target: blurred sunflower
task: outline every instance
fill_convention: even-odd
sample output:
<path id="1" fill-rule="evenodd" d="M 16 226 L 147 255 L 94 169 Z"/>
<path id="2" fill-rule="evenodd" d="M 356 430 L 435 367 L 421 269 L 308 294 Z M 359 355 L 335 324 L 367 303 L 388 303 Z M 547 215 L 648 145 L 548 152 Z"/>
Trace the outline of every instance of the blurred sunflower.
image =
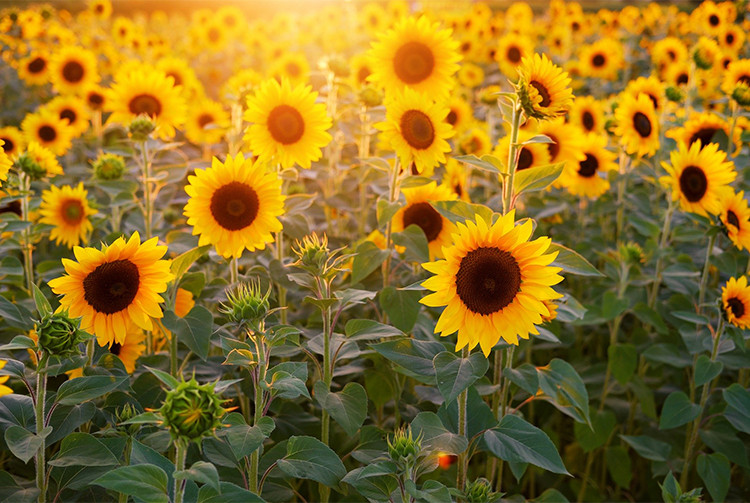
<path id="1" fill-rule="evenodd" d="M 580 96 L 575 99 L 569 112 L 569 118 L 571 123 L 579 126 L 587 133 L 601 133 L 604 131 L 605 117 L 605 108 L 603 103 L 591 96 Z"/>
<path id="2" fill-rule="evenodd" d="M 56 155 L 60 156 L 66 153 L 71 146 L 72 131 L 67 121 L 49 111 L 42 110 L 36 113 L 28 114 L 24 119 L 21 126 L 27 144 L 34 142 L 50 150 Z"/>
<path id="3" fill-rule="evenodd" d="M 750 212 L 747 201 L 744 197 L 744 192 L 735 193 L 732 191 L 728 191 L 720 197 L 720 208 L 719 217 L 725 228 L 728 236 L 739 250 L 746 249 L 750 249 Z"/>
<path id="4" fill-rule="evenodd" d="M 552 241 L 546 236 L 529 242 L 534 227 L 530 219 L 520 225 L 515 226 L 515 210 L 511 211 L 492 224 L 479 217 L 475 220 L 457 224 L 457 232 L 452 235 L 453 245 L 444 249 L 446 260 L 424 263 L 423 267 L 434 275 L 421 284 L 434 292 L 421 299 L 421 303 L 431 307 L 446 306 L 435 327 L 435 333 L 446 336 L 458 331 L 457 351 L 467 345 L 470 349 L 479 344 L 486 357 L 501 338 L 510 344 L 518 344 L 518 337 L 525 339 L 538 332 L 534 326 L 543 322 L 542 317 L 551 315 L 543 301 L 561 297 L 551 287 L 561 281 L 560 268 L 549 266 L 558 253 L 545 253 Z"/>
<path id="5" fill-rule="evenodd" d="M 531 57 L 534 53 L 534 48 L 532 40 L 526 36 L 515 34 L 507 34 L 500 37 L 497 43 L 497 49 L 495 53 L 495 58 L 502 73 L 507 77 L 515 80 L 518 74 L 517 69 L 524 57 Z"/>
<path id="6" fill-rule="evenodd" d="M 46 53 L 38 50 L 30 52 L 30 55 L 20 61 L 17 69 L 19 77 L 29 85 L 43 85 L 49 82 L 49 60 Z"/>
<path id="7" fill-rule="evenodd" d="M 532 117 L 540 119 L 547 119 L 565 115 L 573 102 L 573 93 L 569 86 L 571 80 L 565 72 L 555 65 L 544 55 L 535 54 L 523 59 L 518 69 L 519 78 L 516 87 L 522 105 L 527 117 Z"/>
<path id="8" fill-rule="evenodd" d="M 23 134 L 19 129 L 11 126 L 8 126 L 0 128 L 0 141 L 3 141 L 2 148 L 5 154 L 12 158 L 20 154 L 24 148 L 25 142 Z"/>
<path id="9" fill-rule="evenodd" d="M 457 50 L 458 43 L 452 39 L 450 29 L 441 29 L 439 23 L 432 23 L 425 15 L 418 18 L 408 17 L 399 20 L 394 27 L 383 34 L 373 44 L 370 52 L 373 72 L 369 79 L 389 92 L 401 91 L 405 86 L 435 98 L 447 95 L 453 85 L 452 75 L 459 69 L 458 63 L 460 56 Z"/>
<path id="10" fill-rule="evenodd" d="M 670 163 L 661 163 L 669 175 L 660 178 L 661 183 L 671 189 L 672 200 L 679 201 L 683 210 L 705 216 L 709 213 L 716 215 L 721 211 L 720 199 L 732 190 L 729 185 L 737 176 L 733 163 L 726 160 L 726 154 L 718 149 L 718 145 L 713 143 L 702 148 L 700 143 L 693 143 L 688 149 L 684 144 L 680 144 L 678 149 L 670 153 Z"/>
<path id="11" fill-rule="evenodd" d="M 67 274 L 49 281 L 49 285 L 54 293 L 61 295 L 60 303 L 63 309 L 67 309 L 71 317 L 82 317 L 81 329 L 95 335 L 100 346 L 110 345 L 114 342 L 124 344 L 130 320 L 144 330 L 151 330 L 153 326 L 151 318 L 161 318 L 163 314 L 160 305 L 165 300 L 159 295 L 167 290 L 167 283 L 174 278 L 169 270 L 170 262 L 160 258 L 167 252 L 167 246 L 158 246 L 156 237 L 141 244 L 139 233 L 135 232 L 127 242 L 122 236 L 108 246 L 102 245 L 101 249 L 74 247 L 74 253 L 78 262 L 67 259 L 61 259 Z"/>
<path id="12" fill-rule="evenodd" d="M 211 168 L 196 170 L 194 175 L 188 177 L 189 185 L 184 188 L 189 197 L 183 213 L 188 219 L 187 224 L 193 226 L 193 235 L 200 235 L 199 245 L 213 244 L 218 254 L 226 258 L 241 256 L 244 250 L 264 249 L 266 244 L 273 242 L 272 234 L 283 229 L 278 217 L 284 214 L 284 197 L 281 192 L 281 180 L 275 172 L 269 171 L 261 161 L 255 162 L 241 153 L 234 157 L 228 156 L 224 164 L 214 157 Z"/>
<path id="13" fill-rule="evenodd" d="M 154 134 L 165 141 L 175 136 L 175 128 L 183 125 L 185 112 L 185 103 L 180 93 L 180 88 L 174 86 L 174 80 L 158 70 L 148 67 L 141 67 L 131 72 L 119 72 L 112 86 L 106 93 L 106 110 L 113 112 L 107 120 L 127 126 L 132 120 L 142 114 L 148 115 L 155 123 L 156 129 Z"/>
<path id="14" fill-rule="evenodd" d="M 331 136 L 326 131 L 332 126 L 332 120 L 327 116 L 325 105 L 315 103 L 318 94 L 312 91 L 310 86 L 298 85 L 293 88 L 285 78 L 281 83 L 271 78 L 258 86 L 254 95 L 248 98 L 245 120 L 252 124 L 245 131 L 245 140 L 249 142 L 251 150 L 264 162 L 277 163 L 286 169 L 298 163 L 302 168 L 309 168 L 312 161 L 316 161 L 322 157 L 321 148 L 326 146 L 331 140 Z"/>
<path id="15" fill-rule="evenodd" d="M 559 181 L 571 194 L 593 198 L 597 198 L 609 189 L 610 185 L 608 180 L 601 175 L 619 169 L 615 160 L 617 155 L 607 150 L 607 136 L 590 133 L 584 137 L 582 152 L 586 158 L 577 162 L 567 162 Z"/>
<path id="16" fill-rule="evenodd" d="M 50 78 L 54 86 L 62 94 L 79 93 L 88 86 L 96 83 L 100 80 L 97 71 L 97 65 L 96 56 L 90 51 L 81 47 L 73 46 L 66 46 L 53 54 L 50 63 Z"/>
<path id="17" fill-rule="evenodd" d="M 394 149 L 403 166 L 408 166 L 414 161 L 418 174 L 445 162 L 445 153 L 452 149 L 446 140 L 455 134 L 452 128 L 445 120 L 449 112 L 445 104 L 435 103 L 426 95 L 406 87 L 402 92 L 396 92 L 386 104 L 386 121 L 375 124 L 376 128 L 382 131 L 382 139 Z"/>
<path id="18" fill-rule="evenodd" d="M 427 239 L 431 259 L 443 257 L 442 247 L 450 245 L 451 234 L 455 230 L 454 225 L 437 211 L 431 204 L 433 202 L 455 200 L 457 195 L 447 186 L 439 185 L 434 181 L 421 186 L 412 188 L 406 188 L 402 190 L 406 200 L 406 205 L 397 211 L 392 219 L 393 231 L 400 232 L 413 224 L 421 228 Z"/>
<path id="19" fill-rule="evenodd" d="M 42 193 L 42 200 L 39 211 L 41 217 L 39 221 L 44 224 L 49 224 L 54 226 L 50 233 L 50 239 L 54 240 L 56 244 L 63 244 L 71 248 L 88 241 L 88 237 L 93 228 L 89 217 L 96 214 L 96 210 L 90 207 L 87 198 L 88 194 L 80 181 L 77 187 L 66 186 L 58 187 L 53 185 Z"/>
<path id="20" fill-rule="evenodd" d="M 614 130 L 615 135 L 619 137 L 627 153 L 640 157 L 653 155 L 660 146 L 659 125 L 653 103 L 646 94 L 640 94 L 636 97 L 628 93 L 622 93 L 618 108 L 614 111 L 617 124 Z"/>
<path id="21" fill-rule="evenodd" d="M 59 118 L 68 122 L 69 129 L 73 137 L 78 137 L 87 131 L 89 127 L 90 114 L 83 99 L 73 95 L 59 96 L 45 104 L 45 108 L 56 114 Z"/>
<path id="22" fill-rule="evenodd" d="M 187 118 L 185 125 L 185 135 L 189 141 L 195 144 L 215 144 L 221 142 L 229 125 L 230 119 L 229 115 L 220 103 L 207 99 L 203 99 L 194 104 L 188 109 Z"/>
<path id="23" fill-rule="evenodd" d="M 722 304 L 724 313 L 727 320 L 733 325 L 742 329 L 750 328 L 750 287 L 748 287 L 746 276 L 742 276 L 738 279 L 734 278 L 730 278 L 722 289 Z"/>

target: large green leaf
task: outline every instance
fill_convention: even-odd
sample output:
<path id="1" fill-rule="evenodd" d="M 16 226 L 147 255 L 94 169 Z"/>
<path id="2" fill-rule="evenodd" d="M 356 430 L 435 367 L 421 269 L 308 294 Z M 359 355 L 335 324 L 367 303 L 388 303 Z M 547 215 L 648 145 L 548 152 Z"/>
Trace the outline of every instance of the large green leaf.
<path id="1" fill-rule="evenodd" d="M 495 456 L 506 461 L 515 462 L 529 463 L 552 472 L 569 475 L 555 446 L 545 432 L 517 416 L 511 415 L 505 415 L 498 426 L 486 431 L 483 437 L 488 450 Z"/>
<path id="2" fill-rule="evenodd" d="M 59 388 L 56 398 L 56 402 L 62 405 L 75 405 L 101 396 L 115 389 L 127 380 L 127 376 L 116 377 L 114 376 L 83 376 L 64 382 Z"/>
<path id="3" fill-rule="evenodd" d="M 317 381 L 314 386 L 314 395 L 316 400 L 344 430 L 351 438 L 355 435 L 364 422 L 367 416 L 367 395 L 365 390 L 360 384 L 353 382 L 347 383 L 342 391 L 334 393 L 329 390 L 323 381 Z"/>
<path id="4" fill-rule="evenodd" d="M 681 391 L 674 391 L 668 395 L 662 408 L 659 426 L 660 429 L 664 430 L 674 428 L 685 424 L 694 420 L 700 414 L 700 406 L 692 403 L 687 395 Z"/>
<path id="5" fill-rule="evenodd" d="M 183 343 L 194 353 L 204 360 L 207 358 L 213 329 L 213 315 L 204 307 L 197 305 L 183 318 L 180 318 L 171 311 L 165 311 L 162 322 L 169 331 L 177 335 L 179 341 Z"/>
<path id="6" fill-rule="evenodd" d="M 347 473 L 343 464 L 334 451 L 317 439 L 307 436 L 293 436 L 288 440 L 286 455 L 277 461 L 277 465 L 287 476 L 298 479 L 310 479 L 330 487 L 336 486 Z"/>
<path id="7" fill-rule="evenodd" d="M 121 467 L 111 471 L 96 479 L 93 483 L 114 491 L 131 496 L 146 503 L 169 503 L 167 488 L 168 478 L 166 472 L 157 466 L 146 464 Z"/>
<path id="8" fill-rule="evenodd" d="M 446 402 L 451 402 L 457 398 L 460 393 L 470 386 L 485 374 L 489 367 L 489 363 L 482 353 L 473 353 L 467 358 L 462 358 L 450 351 L 443 351 L 434 357 L 433 364 L 435 370 L 438 389 Z"/>
<path id="9" fill-rule="evenodd" d="M 696 466 L 698 474 L 706 485 L 706 487 L 714 502 L 724 502 L 730 486 L 730 481 L 731 467 L 728 459 L 723 455 L 719 453 L 714 453 L 709 455 L 705 454 L 698 455 Z"/>

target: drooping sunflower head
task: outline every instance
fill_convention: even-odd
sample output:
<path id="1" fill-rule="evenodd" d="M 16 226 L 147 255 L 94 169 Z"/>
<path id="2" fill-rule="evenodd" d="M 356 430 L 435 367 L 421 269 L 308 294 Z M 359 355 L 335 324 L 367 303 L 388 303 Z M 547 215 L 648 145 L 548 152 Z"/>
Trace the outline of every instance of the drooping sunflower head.
<path id="1" fill-rule="evenodd" d="M 313 161 L 319 160 L 322 155 L 321 149 L 331 141 L 331 136 L 326 132 L 332 125 L 331 119 L 327 116 L 325 105 L 315 103 L 317 95 L 309 86 L 299 85 L 293 87 L 285 78 L 280 82 L 270 79 L 260 85 L 253 96 L 248 98 L 245 119 L 252 124 L 246 129 L 245 138 L 253 152 L 264 162 L 281 164 L 285 169 L 296 164 L 308 169 Z"/>
<path id="2" fill-rule="evenodd" d="M 661 163 L 669 175 L 660 179 L 662 183 L 671 189 L 673 201 L 680 201 L 681 208 L 685 211 L 705 216 L 709 213 L 716 215 L 721 211 L 720 200 L 723 195 L 732 190 L 729 185 L 737 176 L 733 163 L 727 160 L 724 152 L 718 149 L 718 145 L 713 143 L 703 147 L 698 143 L 694 143 L 689 148 L 682 144 L 670 156 L 670 163 Z"/>
<path id="3" fill-rule="evenodd" d="M 519 78 L 516 86 L 516 90 L 520 98 L 524 110 L 527 116 L 542 119 L 547 119 L 565 115 L 573 102 L 573 93 L 569 86 L 571 80 L 568 75 L 550 61 L 547 56 L 536 53 L 532 57 L 524 58 L 518 69 Z"/>
<path id="4" fill-rule="evenodd" d="M 24 119 L 21 126 L 24 133 L 27 144 L 34 142 L 52 151 L 56 155 L 60 156 L 66 153 L 71 146 L 72 131 L 67 120 L 62 119 L 57 115 L 48 110 L 41 110 L 34 113 L 28 114 Z"/>
<path id="5" fill-rule="evenodd" d="M 378 123 L 374 126 L 382 131 L 381 139 L 393 148 L 404 166 L 410 166 L 413 162 L 418 173 L 431 169 L 445 161 L 445 153 L 450 151 L 450 146 L 446 140 L 455 134 L 452 128 L 446 121 L 449 110 L 444 104 L 433 102 L 428 96 L 407 88 L 400 92 L 394 93 L 386 104 L 386 121 Z"/>
<path id="6" fill-rule="evenodd" d="M 745 249 L 750 249 L 750 211 L 747 200 L 744 197 L 744 192 L 735 193 L 732 191 L 728 191 L 720 197 L 720 205 L 721 209 L 719 217 L 729 238 L 739 250 Z"/>
<path id="7" fill-rule="evenodd" d="M 54 225 L 49 237 L 58 244 L 62 243 L 70 248 L 88 240 L 89 233 L 93 230 L 89 217 L 96 214 L 96 210 L 90 207 L 87 198 L 87 193 L 81 181 L 77 187 L 65 186 L 59 187 L 53 186 L 42 192 L 42 202 L 40 207 L 41 223 Z"/>
<path id="8" fill-rule="evenodd" d="M 246 158 L 241 153 L 233 158 L 229 155 L 224 163 L 214 158 L 211 167 L 205 170 L 198 169 L 188 178 L 189 184 L 185 189 L 190 198 L 184 209 L 184 214 L 188 219 L 187 223 L 193 227 L 193 235 L 200 235 L 199 245 L 213 244 L 218 254 L 224 257 L 240 257 L 244 250 L 264 249 L 266 244 L 273 242 L 273 233 L 282 231 L 282 225 L 278 218 L 284 211 L 284 197 L 281 193 L 281 181 L 277 174 L 269 170 L 264 163 Z"/>
<path id="9" fill-rule="evenodd" d="M 450 244 L 450 237 L 454 229 L 453 224 L 436 210 L 431 203 L 456 199 L 456 194 L 448 187 L 444 185 L 438 185 L 434 182 L 414 188 L 402 189 L 406 200 L 406 205 L 395 214 L 392 220 L 393 230 L 398 233 L 412 225 L 417 225 L 424 233 L 427 239 L 431 258 L 439 258 L 443 256 L 442 248 Z"/>
<path id="10" fill-rule="evenodd" d="M 81 47 L 67 46 L 54 53 L 50 62 L 50 75 L 53 85 L 62 93 L 77 93 L 88 86 L 96 83 L 100 80 L 97 70 L 96 56 L 90 51 Z"/>
<path id="11" fill-rule="evenodd" d="M 742 329 L 750 328 L 750 288 L 748 285 L 746 275 L 739 278 L 730 278 L 722 289 L 722 304 L 725 318 L 733 325 Z"/>
<path id="12" fill-rule="evenodd" d="M 67 259 L 62 260 L 67 274 L 49 282 L 52 291 L 62 296 L 60 300 L 61 305 L 73 317 L 82 317 L 81 329 L 95 335 L 100 346 L 110 345 L 114 342 L 122 344 L 127 333 L 128 324 L 132 321 L 144 330 L 151 330 L 153 326 L 151 318 L 161 318 L 163 314 L 160 305 L 164 300 L 160 294 L 166 291 L 168 282 L 172 280 L 169 261 L 160 259 L 167 251 L 167 246 L 158 246 L 156 237 L 141 244 L 139 233 L 135 232 L 127 242 L 122 236 L 108 246 L 102 245 L 101 249 L 74 247 L 74 252 L 77 262 Z"/>
<path id="13" fill-rule="evenodd" d="M 457 224 L 457 230 L 453 237 L 453 245 L 444 249 L 445 259 L 423 264 L 424 268 L 435 275 L 421 283 L 426 288 L 434 292 L 421 299 L 421 303 L 431 307 L 446 306 L 435 327 L 435 332 L 445 336 L 458 332 L 457 350 L 467 345 L 472 348 L 479 344 L 486 356 L 501 338 L 510 344 L 518 344 L 518 338 L 528 338 L 530 334 L 539 333 L 534 326 L 543 323 L 543 316 L 551 315 L 544 301 L 561 297 L 551 287 L 561 281 L 560 268 L 548 265 L 556 258 L 556 253 L 545 254 L 552 240 L 546 237 L 530 241 L 533 225 L 530 219 L 520 225 L 515 224 L 515 212 L 511 211 L 492 223 L 480 218 Z"/>
<path id="14" fill-rule="evenodd" d="M 660 146 L 659 133 L 659 123 L 653 103 L 646 94 L 632 95 L 628 93 L 623 93 L 618 107 L 614 114 L 617 122 L 614 132 L 620 139 L 627 153 L 639 156 L 652 156 Z"/>
<path id="15" fill-rule="evenodd" d="M 373 73 L 368 79 L 385 89 L 389 93 L 402 90 L 407 87 L 437 98 L 447 95 L 453 85 L 452 75 L 458 70 L 458 63 L 460 56 L 457 50 L 458 42 L 452 39 L 450 29 L 441 29 L 439 23 L 433 23 L 426 16 L 418 17 L 406 17 L 397 22 L 394 27 L 382 35 L 372 45 L 370 52 Z"/>

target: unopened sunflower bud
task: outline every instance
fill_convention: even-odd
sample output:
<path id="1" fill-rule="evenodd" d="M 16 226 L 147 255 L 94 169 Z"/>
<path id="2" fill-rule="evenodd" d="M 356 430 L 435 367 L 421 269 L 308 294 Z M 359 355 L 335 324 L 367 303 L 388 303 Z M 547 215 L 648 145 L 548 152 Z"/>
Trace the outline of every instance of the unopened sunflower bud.
<path id="1" fill-rule="evenodd" d="M 23 172 L 33 180 L 39 180 L 43 178 L 47 175 L 47 171 L 44 166 L 37 162 L 27 153 L 23 153 L 14 161 L 13 168 L 18 172 Z"/>
<path id="2" fill-rule="evenodd" d="M 168 391 L 159 412 L 163 419 L 163 424 L 169 431 L 171 436 L 174 440 L 197 441 L 204 437 L 213 434 L 214 430 L 221 425 L 221 419 L 228 411 L 223 406 L 225 400 L 221 399 L 214 389 L 215 383 L 200 385 L 193 376 L 189 381 L 182 381 L 173 389 Z"/>
<path id="3" fill-rule="evenodd" d="M 365 86 L 359 93 L 359 99 L 361 103 L 370 108 L 376 107 L 381 105 L 383 101 L 383 93 L 374 87 L 370 86 Z"/>
<path id="4" fill-rule="evenodd" d="M 325 272 L 325 268 L 329 255 L 327 235 L 323 235 L 322 239 L 317 236 L 318 235 L 314 233 L 304 237 L 302 242 L 297 241 L 296 245 L 293 249 L 294 253 L 299 257 L 295 265 L 313 274 L 321 275 Z"/>
<path id="5" fill-rule="evenodd" d="M 333 56 L 328 61 L 328 67 L 331 72 L 337 77 L 341 78 L 345 78 L 349 76 L 350 72 L 350 68 L 348 62 L 343 58 L 339 56 Z"/>
<path id="6" fill-rule="evenodd" d="M 467 483 L 465 492 L 467 503 L 489 503 L 495 501 L 497 494 L 492 491 L 492 487 L 489 481 L 483 477 Z"/>
<path id="7" fill-rule="evenodd" d="M 52 356 L 67 357 L 77 354 L 79 351 L 79 343 L 84 340 L 84 333 L 79 330 L 79 320 L 73 320 L 69 318 L 63 313 L 55 313 L 42 319 L 35 329 L 38 339 L 39 348 Z"/>
<path id="8" fill-rule="evenodd" d="M 155 125 L 151 118 L 145 115 L 139 115 L 129 124 L 129 132 L 132 140 L 139 142 L 146 141 L 155 128 Z"/>
<path id="9" fill-rule="evenodd" d="M 99 155 L 93 164 L 94 173 L 97 179 L 104 181 L 111 181 L 121 179 L 125 171 L 126 165 L 123 157 L 115 154 L 107 153 Z"/>
<path id="10" fill-rule="evenodd" d="M 676 86 L 670 86 L 666 88 L 665 94 L 668 100 L 674 102 L 678 103 L 684 100 L 684 92 Z"/>
<path id="11" fill-rule="evenodd" d="M 743 83 L 739 83 L 734 89 L 732 93 L 732 97 L 737 103 L 739 105 L 743 107 L 750 107 L 750 86 Z"/>
<path id="12" fill-rule="evenodd" d="M 220 311 L 227 316 L 230 321 L 238 325 L 252 324 L 256 324 L 263 320 L 268 312 L 269 305 L 268 299 L 270 294 L 270 288 L 265 294 L 261 293 L 260 284 L 256 283 L 247 284 L 243 283 L 238 286 L 234 292 L 228 293 L 228 299 L 226 303 L 222 305 Z"/>
<path id="13" fill-rule="evenodd" d="M 416 462 L 421 452 L 422 447 L 421 442 L 421 435 L 414 439 L 410 427 L 401 429 L 395 433 L 392 440 L 387 439 L 389 455 L 393 461 L 404 466 L 413 466 Z"/>

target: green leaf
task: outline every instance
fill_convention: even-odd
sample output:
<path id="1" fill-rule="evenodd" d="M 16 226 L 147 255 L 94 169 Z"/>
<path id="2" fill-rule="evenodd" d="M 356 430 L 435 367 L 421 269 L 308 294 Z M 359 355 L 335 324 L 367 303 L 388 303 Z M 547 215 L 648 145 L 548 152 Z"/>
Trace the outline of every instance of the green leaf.
<path id="1" fill-rule="evenodd" d="M 110 466 L 119 464 L 119 459 L 99 440 L 95 437 L 87 433 L 76 432 L 69 435 L 63 439 L 60 449 L 56 455 L 48 462 L 49 465 L 58 467 L 73 466 L 87 466 L 91 465 L 102 466 Z"/>
<path id="2" fill-rule="evenodd" d="M 574 367 L 565 361 L 555 358 L 546 366 L 537 368 L 541 389 L 558 409 L 580 422 L 585 422 L 591 425 L 589 414 L 588 394 L 584 383 Z"/>
<path id="3" fill-rule="evenodd" d="M 664 430 L 681 426 L 694 420 L 700 414 L 700 406 L 692 403 L 687 395 L 681 391 L 674 391 L 668 395 L 662 408 L 659 429 Z"/>
<path id="4" fill-rule="evenodd" d="M 347 322 L 345 326 L 345 332 L 347 339 L 352 341 L 363 340 L 375 340 L 397 336 L 405 336 L 405 333 L 392 326 L 380 323 L 376 321 L 367 319 L 352 319 Z"/>
<path id="5" fill-rule="evenodd" d="M 181 254 L 171 261 L 170 271 L 177 279 L 181 278 L 184 273 L 188 271 L 192 264 L 211 249 L 211 245 L 203 245 L 189 250 Z"/>
<path id="6" fill-rule="evenodd" d="M 434 357 L 433 361 L 433 365 L 435 369 L 438 389 L 446 402 L 451 402 L 455 400 L 461 392 L 470 386 L 485 374 L 489 367 L 489 363 L 482 353 L 474 353 L 465 359 L 458 356 L 453 352 L 449 351 L 444 351 Z"/>
<path id="7" fill-rule="evenodd" d="M 447 453 L 456 455 L 460 454 L 466 450 L 468 446 L 467 439 L 452 432 L 446 428 L 437 414 L 430 412 L 420 412 L 414 419 L 411 424 L 412 433 L 415 437 L 421 435 L 423 446 L 433 451 L 442 451 Z"/>
<path id="8" fill-rule="evenodd" d="M 365 241 L 357 247 L 356 251 L 357 255 L 353 258 L 351 277 L 351 283 L 355 284 L 360 282 L 381 266 L 388 255 L 388 251 L 379 249 L 372 241 Z"/>
<path id="9" fill-rule="evenodd" d="M 395 339 L 375 344 L 371 344 L 370 347 L 389 360 L 399 365 L 398 371 L 407 375 L 413 377 L 426 384 L 435 384 L 435 370 L 433 364 L 434 357 L 439 353 L 445 350 L 445 346 L 437 341 L 425 341 L 409 338 Z"/>
<path id="10" fill-rule="evenodd" d="M 365 390 L 360 384 L 353 382 L 347 383 L 341 392 L 331 393 L 323 381 L 316 381 L 314 387 L 314 393 L 315 399 L 345 431 L 351 438 L 355 435 L 364 422 L 367 416 L 367 395 Z"/>
<path id="11" fill-rule="evenodd" d="M 182 480 L 186 479 L 208 485 L 220 493 L 219 477 L 217 469 L 213 464 L 202 461 L 196 461 L 189 469 L 181 471 L 176 471 L 174 474 L 174 478 L 178 480 Z"/>
<path id="12" fill-rule="evenodd" d="M 719 453 L 708 454 L 700 454 L 697 459 L 697 472 L 705 484 L 708 491 L 714 502 L 724 502 L 730 486 L 730 477 L 731 467 L 728 459 L 723 455 Z"/>
<path id="13" fill-rule="evenodd" d="M 630 487 L 630 483 L 632 478 L 631 461 L 629 453 L 625 447 L 619 445 L 607 447 L 605 455 L 608 472 L 613 480 L 619 487 L 624 488 Z"/>
<path id="14" fill-rule="evenodd" d="M 608 347 L 608 353 L 612 374 L 622 386 L 628 383 L 636 370 L 638 362 L 638 355 L 636 347 L 631 344 L 616 344 Z"/>
<path id="15" fill-rule="evenodd" d="M 147 366 L 144 367 L 148 370 L 164 384 L 169 389 L 174 389 L 179 385 L 179 381 L 171 375 L 161 370 Z"/>
<path id="16" fill-rule="evenodd" d="M 300 479 L 310 479 L 330 487 L 336 486 L 347 473 L 343 464 L 334 451 L 317 439 L 307 436 L 292 436 L 287 443 L 287 451 L 285 456 L 277 461 L 277 467 L 289 477 Z"/>
<path id="17" fill-rule="evenodd" d="M 121 467 L 106 473 L 92 483 L 123 494 L 132 496 L 147 503 L 169 503 L 167 488 L 168 480 L 167 474 L 159 467 L 147 464 Z"/>
<path id="18" fill-rule="evenodd" d="M 443 216 L 454 223 L 462 223 L 468 220 L 475 221 L 479 215 L 488 223 L 492 222 L 493 215 L 493 211 L 489 208 L 483 205 L 476 204 L 472 204 L 459 200 L 454 200 L 450 201 L 439 201 L 432 203 L 433 207 Z"/>
<path id="19" fill-rule="evenodd" d="M 594 266 L 578 253 L 564 246 L 557 243 L 552 243 L 546 253 L 559 252 L 555 260 L 552 265 L 560 267 L 567 273 L 585 276 L 598 276 L 602 277 L 605 276 L 594 267 Z"/>
<path id="20" fill-rule="evenodd" d="M 454 156 L 454 159 L 484 171 L 500 174 L 504 171 L 503 164 L 498 158 L 490 155 L 484 155 L 481 159 L 474 155 L 463 155 L 459 156 Z"/>
<path id="21" fill-rule="evenodd" d="M 37 311 L 42 319 L 43 318 L 49 315 L 53 312 L 52 308 L 49 302 L 36 284 L 33 284 L 33 295 Z"/>
<path id="22" fill-rule="evenodd" d="M 35 456 L 40 447 L 44 444 L 44 439 L 52 432 L 52 428 L 48 426 L 42 430 L 41 435 L 37 435 L 20 426 L 14 425 L 6 429 L 4 437 L 9 449 L 14 455 L 25 463 Z"/>
<path id="23" fill-rule="evenodd" d="M 563 171 L 565 162 L 534 167 L 516 172 L 514 183 L 514 189 L 516 195 L 526 192 L 540 191 L 545 189 L 556 180 L 557 180 Z M 526 143 L 532 142 L 530 140 Z"/>
<path id="24" fill-rule="evenodd" d="M 613 412 L 609 410 L 595 411 L 592 420 L 592 429 L 587 424 L 578 422 L 574 423 L 574 429 L 575 437 L 585 452 L 589 452 L 600 447 L 605 444 L 611 434 L 614 430 L 616 423 L 616 418 Z"/>
<path id="25" fill-rule="evenodd" d="M 4 318 L 6 323 L 11 327 L 20 329 L 24 331 L 29 331 L 34 328 L 33 314 L 20 304 L 11 302 L 0 294 L 0 315 Z"/>
<path id="26" fill-rule="evenodd" d="M 213 317 L 210 311 L 200 305 L 196 305 L 191 310 L 184 318 L 180 318 L 171 311 L 165 311 L 162 322 L 169 331 L 177 335 L 179 341 L 185 344 L 189 349 L 203 360 L 207 359 L 210 346 L 210 341 L 213 331 Z"/>
<path id="27" fill-rule="evenodd" d="M 393 233 L 392 238 L 395 244 L 405 248 L 405 257 L 407 261 L 421 263 L 429 261 L 429 252 L 428 241 L 422 228 L 415 224 L 411 224 L 401 232 Z"/>
<path id="28" fill-rule="evenodd" d="M 720 374 L 723 369 L 723 363 L 715 361 L 712 362 L 708 356 L 703 354 L 698 357 L 696 362 L 694 378 L 696 386 L 701 386 L 711 381 Z"/>
<path id="29" fill-rule="evenodd" d="M 124 376 L 117 377 L 113 376 L 83 376 L 64 382 L 57 391 L 56 402 L 62 405 L 75 405 L 101 396 L 117 388 L 123 383 L 127 381 L 128 377 Z"/>
<path id="30" fill-rule="evenodd" d="M 380 291 L 378 298 L 381 308 L 387 313 L 392 324 L 397 328 L 405 332 L 409 332 L 415 325 L 421 306 L 419 302 L 422 296 L 421 292 L 410 290 L 400 290 L 390 286 Z"/>
<path id="31" fill-rule="evenodd" d="M 671 451 L 671 447 L 668 443 L 660 441 L 648 436 L 633 436 L 619 435 L 621 439 L 625 441 L 628 444 L 642 457 L 649 460 L 666 462 Z"/>
<path id="32" fill-rule="evenodd" d="M 508 414 L 503 417 L 498 426 L 486 431 L 483 437 L 489 451 L 495 456 L 506 461 L 529 463 L 555 473 L 570 475 L 565 467 L 555 446 L 545 432 L 516 416 Z"/>

